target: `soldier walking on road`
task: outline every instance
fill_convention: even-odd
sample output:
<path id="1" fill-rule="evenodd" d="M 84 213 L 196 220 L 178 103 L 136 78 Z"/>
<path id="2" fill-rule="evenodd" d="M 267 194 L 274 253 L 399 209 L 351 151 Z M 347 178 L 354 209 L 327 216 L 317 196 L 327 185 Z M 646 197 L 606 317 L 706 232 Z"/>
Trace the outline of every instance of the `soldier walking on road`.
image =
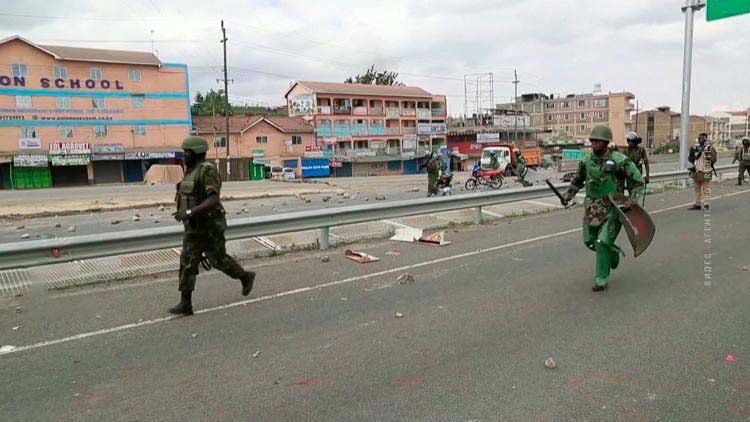
<path id="1" fill-rule="evenodd" d="M 690 149 L 688 160 L 694 166 L 691 168 L 690 175 L 694 181 L 696 198 L 694 205 L 689 210 L 700 210 L 704 203 L 706 210 L 710 208 L 709 202 L 710 200 L 710 182 L 712 178 L 713 167 L 717 160 L 717 154 L 715 148 L 708 143 L 706 132 L 699 135 L 698 143 Z"/>
<path id="2" fill-rule="evenodd" d="M 643 177 L 645 183 L 648 184 L 649 182 L 650 168 L 646 149 L 640 146 L 642 140 L 641 136 L 634 132 L 630 132 L 626 135 L 626 139 L 628 146 L 624 153 L 635 165 L 639 172 Z M 643 171 L 644 167 L 646 171 Z"/>
<path id="3" fill-rule="evenodd" d="M 438 155 L 433 152 L 431 152 L 427 162 L 421 166 L 420 165 L 419 172 L 426 167 L 428 176 L 428 197 L 435 195 L 437 196 L 439 192 L 437 185 L 438 180 L 440 171 L 443 167 L 442 160 Z"/>
<path id="4" fill-rule="evenodd" d="M 516 159 L 516 166 L 514 172 L 517 177 L 519 182 L 525 187 L 532 186 L 532 183 L 525 180 L 525 176 L 527 175 L 528 169 L 524 158 L 520 150 L 516 149 L 515 151 Z"/>
<path id="5" fill-rule="evenodd" d="M 496 152 L 492 151 L 491 153 L 490 151 L 490 170 L 498 170 L 500 166 L 499 161 L 497 157 Z"/>
<path id="6" fill-rule="evenodd" d="M 734 161 L 739 161 L 739 169 L 738 180 L 737 185 L 741 186 L 743 183 L 745 171 L 750 175 L 750 138 L 744 137 L 742 140 L 742 145 L 738 147 L 735 153 Z"/>
<path id="7" fill-rule="evenodd" d="M 201 263 L 207 269 L 213 266 L 234 279 L 240 280 L 242 285 L 242 295 L 247 296 L 253 288 L 255 273 L 251 271 L 246 271 L 230 256 L 226 253 L 225 242 L 226 217 L 224 209 L 220 202 L 221 179 L 215 166 L 205 159 L 208 146 L 204 139 L 197 137 L 188 137 L 182 142 L 183 158 L 186 169 L 184 178 L 177 186 L 177 211 L 173 214 L 176 220 L 183 222 L 185 230 L 180 258 L 179 287 L 181 294 L 181 302 L 168 311 L 174 314 L 192 315 L 192 293 L 195 288 L 196 278 Z"/>
<path id="8" fill-rule="evenodd" d="M 635 166 L 626 155 L 608 150 L 608 143 L 612 142 L 612 130 L 605 126 L 597 126 L 591 131 L 590 139 L 594 154 L 585 156 L 579 165 L 576 175 L 562 199 L 564 206 L 573 199 L 578 191 L 585 187 L 586 191 L 585 208 L 583 223 L 583 241 L 587 248 L 596 252 L 596 279 L 592 290 L 597 292 L 607 289 L 611 270 L 617 268 L 622 250 L 614 243 L 622 227 L 617 211 L 609 198 L 610 193 L 624 193 L 626 188 L 629 193 L 629 204 L 636 204 L 644 189 L 643 179 Z"/>

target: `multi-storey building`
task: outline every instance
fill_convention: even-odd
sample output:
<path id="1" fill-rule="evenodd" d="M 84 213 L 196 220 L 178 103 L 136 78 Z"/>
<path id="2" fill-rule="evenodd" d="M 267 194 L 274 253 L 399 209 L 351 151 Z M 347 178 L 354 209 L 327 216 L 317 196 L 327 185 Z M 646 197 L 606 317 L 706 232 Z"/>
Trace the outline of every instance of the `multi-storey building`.
<path id="1" fill-rule="evenodd" d="M 181 140 L 190 133 L 191 121 L 189 102 L 188 71 L 185 64 L 162 63 L 153 53 L 39 45 L 17 35 L 0 41 L 0 182 L 0 186 L 20 188 L 72 185 L 106 182 L 140 181 L 150 163 L 173 162 L 179 157 Z"/>
<path id="2" fill-rule="evenodd" d="M 628 92 L 621 93 L 568 95 L 564 97 L 554 96 L 543 100 L 544 108 L 544 129 L 579 139 L 586 139 L 593 128 L 598 125 L 606 125 L 612 129 L 614 142 L 619 145 L 625 145 L 625 134 L 631 130 L 631 120 L 630 115 L 633 108 L 632 100 L 635 98 L 633 94 Z"/>
<path id="3" fill-rule="evenodd" d="M 445 96 L 434 95 L 418 87 L 394 86 L 299 81 L 292 84 L 286 95 L 289 116 L 300 116 L 312 122 L 315 132 L 315 146 L 323 149 L 322 156 L 328 158 L 336 176 L 360 176 L 411 173 L 416 172 L 419 160 L 431 151 L 446 148 L 446 128 L 447 106 Z"/>
<path id="4" fill-rule="evenodd" d="M 709 142 L 717 146 L 721 146 L 730 147 L 734 146 L 731 140 L 729 125 L 730 120 L 729 117 L 723 117 L 705 116 L 706 122 L 706 133 L 708 134 Z"/>
<path id="5" fill-rule="evenodd" d="M 721 113 L 719 117 L 723 117 L 727 118 L 728 122 L 726 129 L 727 137 L 737 144 L 743 137 L 750 136 L 750 109 L 747 110 L 739 111 L 729 111 Z"/>
<path id="6" fill-rule="evenodd" d="M 638 113 L 637 118 L 633 118 L 637 121 L 637 125 L 634 129 L 644 139 L 644 146 L 651 148 L 659 147 L 672 140 L 678 139 L 680 134 L 681 122 L 681 113 L 672 112 L 668 106 L 663 106 L 652 110 L 648 110 Z M 689 120 L 688 143 L 695 143 L 699 134 L 706 131 L 706 117 L 691 115 Z"/>
<path id="7" fill-rule="evenodd" d="M 526 113 L 530 118 L 530 128 L 542 130 L 545 125 L 544 121 L 545 107 L 544 101 L 549 100 L 549 96 L 541 93 L 533 93 L 529 94 L 524 94 L 517 98 L 515 102 L 501 104 L 497 104 L 496 106 L 498 110 L 509 110 Z"/>

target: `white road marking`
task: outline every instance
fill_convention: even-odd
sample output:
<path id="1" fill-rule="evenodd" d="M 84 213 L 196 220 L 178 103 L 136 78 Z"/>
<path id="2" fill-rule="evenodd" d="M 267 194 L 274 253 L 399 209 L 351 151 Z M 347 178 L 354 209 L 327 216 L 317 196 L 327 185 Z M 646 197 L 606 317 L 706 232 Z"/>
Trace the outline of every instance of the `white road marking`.
<path id="1" fill-rule="evenodd" d="M 195 314 L 202 314 L 224 310 L 253 303 L 261 302 L 335 286 L 341 285 L 403 271 L 460 259 L 476 255 L 493 252 L 504 249 L 579 232 L 583 228 L 576 228 L 537 237 L 478 250 L 404 266 L 340 280 L 259 297 L 196 311 Z M 169 321 L 180 317 L 176 315 L 103 329 L 23 346 L 19 346 L 9 351 L 0 353 L 0 356 L 69 342 L 82 339 L 145 326 L 153 325 Z M 692 202 L 649 212 L 651 214 L 656 214 L 689 206 Z M 719 196 L 711 199 L 716 200 L 749 192 L 750 190 L 744 190 Z"/>
<path id="2" fill-rule="evenodd" d="M 483 215 L 484 214 L 485 214 L 498 218 L 503 218 L 504 216 L 505 215 L 501 214 L 486 210 L 484 207 L 482 210 Z"/>
<path id="3" fill-rule="evenodd" d="M 525 202 L 531 204 L 543 206 L 547 207 L 560 208 L 565 208 L 561 205 L 559 204 L 540 202 L 542 201 L 526 200 L 522 202 Z"/>
<path id="4" fill-rule="evenodd" d="M 274 242 L 268 238 L 264 236 L 258 236 L 253 238 L 253 240 L 270 249 L 276 251 L 281 251 L 282 247 Z"/>

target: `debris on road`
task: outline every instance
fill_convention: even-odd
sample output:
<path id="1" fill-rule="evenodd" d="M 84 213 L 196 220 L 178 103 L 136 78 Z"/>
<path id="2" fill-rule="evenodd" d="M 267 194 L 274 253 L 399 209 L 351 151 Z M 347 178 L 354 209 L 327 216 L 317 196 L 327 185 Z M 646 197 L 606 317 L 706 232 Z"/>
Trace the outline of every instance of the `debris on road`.
<path id="1" fill-rule="evenodd" d="M 25 229 L 25 225 L 21 225 L 16 227 L 17 230 L 21 230 Z"/>
<path id="2" fill-rule="evenodd" d="M 329 196 L 323 196 L 322 199 L 323 202 L 327 202 L 332 198 Z"/>
<path id="3" fill-rule="evenodd" d="M 71 226 L 67 228 L 67 232 L 75 232 L 77 230 L 76 227 L 77 226 Z"/>
<path id="4" fill-rule="evenodd" d="M 11 351 L 15 349 L 17 347 L 10 345 L 2 345 L 4 346 L 0 347 L 0 353 L 6 353 Z"/>
<path id="5" fill-rule="evenodd" d="M 15 309 L 16 313 L 20 313 L 22 312 L 22 308 L 19 306 L 18 305 Z"/>
<path id="6" fill-rule="evenodd" d="M 308 198 L 309 199 L 305 199 L 305 203 L 311 203 L 312 201 L 312 200 Z"/>
<path id="7" fill-rule="evenodd" d="M 389 239 L 393 241 L 408 242 L 415 242 L 419 240 L 423 235 L 423 229 L 416 228 L 410 227 L 397 227 L 394 235 Z"/>
<path id="8" fill-rule="evenodd" d="M 556 364 L 552 357 L 548 357 L 545 361 L 544 364 L 546 368 L 550 369 L 554 369 L 556 368 Z"/>
<path id="9" fill-rule="evenodd" d="M 428 236 L 423 236 L 418 239 L 419 242 L 433 245 L 442 246 L 450 245 L 452 242 L 445 240 L 445 235 L 446 231 L 444 230 L 432 234 Z"/>
<path id="10" fill-rule="evenodd" d="M 193 333 L 191 336 L 193 337 L 191 338 L 196 338 L 197 337 L 197 333 Z"/>
<path id="11" fill-rule="evenodd" d="M 245 208 L 244 209 L 243 207 L 242 212 L 246 214 L 249 213 L 249 209 Z"/>
<path id="12" fill-rule="evenodd" d="M 18 330 L 22 327 L 20 326 L 15 326 L 11 328 L 13 329 L 11 330 L 16 331 Z"/>
<path id="13" fill-rule="evenodd" d="M 157 218 L 155 218 L 154 221 L 155 224 L 159 224 L 160 222 L 161 221 Z"/>
<path id="14" fill-rule="evenodd" d="M 390 247 L 388 251 L 384 253 L 387 255 L 400 255 L 400 252 L 396 249 L 392 247 Z"/>
<path id="15" fill-rule="evenodd" d="M 340 192 L 337 192 L 337 196 L 343 196 L 346 194 L 342 191 L 338 191 Z"/>
<path id="16" fill-rule="evenodd" d="M 322 256 L 321 258 L 321 262 L 325 263 L 330 262 L 330 257 L 326 255 L 327 256 Z"/>
<path id="17" fill-rule="evenodd" d="M 27 239 L 31 236 L 28 233 L 26 234 L 21 235 L 21 239 Z"/>
<path id="18" fill-rule="evenodd" d="M 344 199 L 350 199 L 351 197 L 352 196 L 348 193 L 344 193 L 343 196 Z"/>
<path id="19" fill-rule="evenodd" d="M 57 228 L 61 228 L 62 226 L 62 224 L 58 222 L 59 223 L 56 223 L 54 227 Z"/>
<path id="20" fill-rule="evenodd" d="M 396 312 L 398 313 L 395 313 L 395 317 L 398 318 L 403 318 L 404 314 L 400 312 Z"/>
<path id="21" fill-rule="evenodd" d="M 736 360 L 735 356 L 731 354 L 727 354 L 725 358 L 725 361 L 729 363 L 734 363 Z"/>
<path id="22" fill-rule="evenodd" d="M 372 255 L 363 252 L 359 252 L 348 249 L 345 252 L 345 257 L 359 263 L 365 263 L 379 261 L 380 259 Z"/>
<path id="23" fill-rule="evenodd" d="M 404 273 L 397 278 L 397 283 L 401 285 L 408 285 L 413 284 L 415 280 L 413 276 L 408 273 Z"/>
<path id="24" fill-rule="evenodd" d="M 383 195 L 377 195 L 375 198 L 376 200 L 381 201 L 386 200 L 386 197 Z"/>
<path id="25" fill-rule="evenodd" d="M 364 201 L 368 202 L 366 201 L 369 201 L 369 197 L 365 197 L 364 200 Z"/>
<path id="26" fill-rule="evenodd" d="M 416 188 L 411 189 L 411 192 L 419 192 L 420 190 L 420 188 L 418 187 L 414 187 Z"/>
<path id="27" fill-rule="evenodd" d="M 257 358 L 261 353 L 261 351 L 256 351 L 252 356 L 252 358 Z"/>
<path id="28" fill-rule="evenodd" d="M 121 221 L 119 220 L 113 220 L 109 223 L 111 223 L 111 225 L 117 225 L 121 223 Z"/>
<path id="29" fill-rule="evenodd" d="M 136 214 L 132 217 L 132 221 L 136 222 L 140 222 L 141 220 L 140 216 Z"/>
<path id="30" fill-rule="evenodd" d="M 713 386 L 716 385 L 716 380 L 712 378 L 710 379 L 708 379 L 708 381 L 709 385 Z"/>
<path id="31" fill-rule="evenodd" d="M 163 211 L 161 212 L 165 211 L 165 207 L 162 205 L 158 207 L 159 211 Z"/>

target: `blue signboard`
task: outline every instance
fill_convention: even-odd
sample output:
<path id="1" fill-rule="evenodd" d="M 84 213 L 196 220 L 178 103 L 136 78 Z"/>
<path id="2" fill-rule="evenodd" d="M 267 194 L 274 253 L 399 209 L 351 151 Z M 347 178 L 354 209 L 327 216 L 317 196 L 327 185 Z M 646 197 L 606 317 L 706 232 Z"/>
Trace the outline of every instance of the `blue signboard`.
<path id="1" fill-rule="evenodd" d="M 302 159 L 302 178 L 311 177 L 330 177 L 330 171 L 329 160 L 325 159 Z"/>

